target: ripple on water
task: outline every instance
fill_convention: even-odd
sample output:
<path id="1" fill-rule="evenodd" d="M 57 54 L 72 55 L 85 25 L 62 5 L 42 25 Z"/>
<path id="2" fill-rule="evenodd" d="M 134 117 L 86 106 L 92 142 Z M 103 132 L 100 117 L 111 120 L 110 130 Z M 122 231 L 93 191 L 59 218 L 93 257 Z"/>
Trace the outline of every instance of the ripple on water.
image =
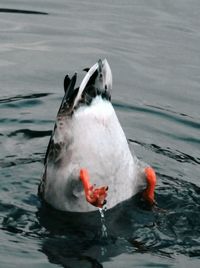
<path id="1" fill-rule="evenodd" d="M 151 1 L 73 1 L 55 0 L 39 1 L 2 1 L 0 10 L 1 18 L 1 63 L 1 91 L 5 93 L 0 99 L 1 110 L 0 127 L 0 143 L 1 147 L 0 166 L 1 170 L 0 209 L 1 266 L 6 268 L 15 267 L 72 267 L 175 267 L 191 267 L 190 263 L 194 262 L 195 268 L 199 267 L 200 249 L 200 203 L 199 170 L 200 161 L 198 148 L 199 144 L 199 36 L 199 1 Z M 65 71 L 73 71 L 79 66 L 88 67 L 98 55 L 108 57 L 113 71 L 114 85 L 113 96 L 125 102 L 113 101 L 119 117 L 124 116 L 121 121 L 131 145 L 133 144 L 139 158 L 154 166 L 158 175 L 158 184 L 156 190 L 156 198 L 159 208 L 152 211 L 145 206 L 138 195 L 113 209 L 105 212 L 106 239 L 102 239 L 102 223 L 99 213 L 79 214 L 59 212 L 40 202 L 37 196 L 37 187 L 42 173 L 45 151 L 63 91 L 58 84 L 63 82 Z"/>
<path id="2" fill-rule="evenodd" d="M 102 239 L 102 227 L 99 212 L 85 214 L 60 212 L 53 209 L 45 204 L 40 204 L 36 196 L 31 194 L 26 196 L 23 200 L 22 207 L 3 203 L 0 205 L 1 214 L 3 214 L 2 224 L 2 228 L 10 234 L 18 234 L 17 240 L 23 237 L 30 239 L 34 238 L 42 243 L 41 251 L 46 254 L 51 262 L 65 264 L 74 262 L 78 265 L 85 263 L 102 263 L 114 257 L 123 253 L 131 254 L 136 253 L 149 253 L 172 259 L 178 254 L 183 254 L 192 257 L 200 255 L 200 245 L 199 241 L 200 233 L 199 227 L 200 223 L 199 215 L 200 203 L 200 189 L 196 186 L 190 183 L 182 181 L 178 179 L 159 174 L 162 179 L 162 185 L 156 190 L 156 199 L 159 205 L 160 209 L 155 209 L 151 211 L 146 208 L 138 196 L 121 204 L 112 210 L 105 213 L 105 222 L 107 229 L 107 239 Z"/>
<path id="3" fill-rule="evenodd" d="M 105 212 L 105 219 L 103 223 L 107 229 L 106 238 L 102 239 L 102 223 L 99 213 L 82 214 L 64 213 L 55 210 L 40 202 L 36 194 L 42 167 L 45 149 L 41 152 L 40 144 L 47 143 L 52 130 L 41 130 L 41 125 L 53 123 L 52 119 L 47 122 L 43 119 L 4 118 L 3 124 L 11 124 L 11 129 L 7 129 L 1 137 L 5 146 L 6 139 L 12 140 L 0 162 L 2 170 L 2 174 L 6 180 L 1 189 L 4 193 L 0 207 L 2 223 L 2 229 L 17 247 L 21 246 L 23 251 L 26 251 L 26 243 L 35 243 L 46 256 L 51 263 L 60 264 L 64 266 L 71 264 L 72 267 L 92 265 L 96 267 L 101 267 L 112 259 L 125 254 L 132 256 L 137 253 L 146 254 L 151 254 L 172 260 L 178 254 L 194 257 L 200 257 L 200 233 L 199 229 L 200 223 L 199 215 L 200 203 L 200 188 L 192 183 L 181 179 L 180 176 L 175 177 L 164 174 L 158 173 L 159 182 L 156 191 L 156 199 L 160 209 L 148 210 L 140 199 L 139 195 L 109 211 Z M 136 140 L 130 138 L 129 142 L 139 146 L 155 155 L 161 156 L 181 164 L 187 164 L 197 168 L 200 163 L 200 158 L 170 147 L 164 148 L 158 145 Z M 18 96 L 2 100 L 2 104 L 13 103 L 25 102 L 30 100 L 48 96 L 43 94 Z M 164 116 L 157 112 L 150 112 L 151 107 L 145 110 L 132 106 L 121 106 L 115 104 L 116 108 L 142 113 L 150 113 L 154 116 Z M 162 111 L 169 120 L 176 120 L 186 115 L 166 115 L 170 111 Z M 22 170 L 26 169 L 35 174 L 34 178 L 26 177 Z M 187 126 L 196 129 L 198 125 L 192 121 Z M 22 124 L 29 127 L 20 128 L 13 124 Z M 179 124 L 185 124 L 185 119 L 181 119 Z M 28 126 L 36 125 L 40 130 Z M 25 107 L 30 103 L 21 103 Z M 38 105 L 32 101 L 31 105 Z"/>
<path id="4" fill-rule="evenodd" d="M 39 11 L 29 10 L 16 9 L 6 8 L 0 8 L 0 13 L 10 13 L 21 14 L 25 14 L 40 15 L 48 15 L 48 13 Z"/>
<path id="5" fill-rule="evenodd" d="M 11 102 L 14 102 L 27 99 L 35 99 L 48 96 L 52 94 L 50 93 L 32 93 L 34 94 L 22 95 L 18 95 L 6 98 L 2 98 L 0 99 L 0 103 L 5 103 L 7 104 Z"/>
<path id="6" fill-rule="evenodd" d="M 161 148 L 161 147 L 155 144 L 149 144 L 142 142 L 137 141 L 132 139 L 128 139 L 129 142 L 141 145 L 143 147 L 146 149 L 150 150 L 158 154 L 160 154 L 168 157 L 182 163 L 190 163 L 195 165 L 196 164 L 200 164 L 200 158 L 196 158 L 190 155 L 184 153 L 177 150 L 174 151 L 170 148 L 169 147 L 165 149 L 166 148 Z"/>

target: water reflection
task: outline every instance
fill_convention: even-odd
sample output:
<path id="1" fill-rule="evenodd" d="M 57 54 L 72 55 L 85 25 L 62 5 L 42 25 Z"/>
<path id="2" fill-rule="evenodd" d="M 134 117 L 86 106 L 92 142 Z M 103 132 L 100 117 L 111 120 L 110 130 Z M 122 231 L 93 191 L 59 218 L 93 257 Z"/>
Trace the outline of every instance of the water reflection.
<path id="1" fill-rule="evenodd" d="M 86 214 L 68 213 L 61 213 L 48 207 L 41 207 L 37 214 L 40 223 L 50 233 L 51 239 L 57 239 L 56 247 L 60 247 L 59 239 L 61 237 L 62 243 L 66 243 L 65 249 L 59 248 L 64 253 L 75 258 L 81 254 L 89 254 L 89 256 L 102 262 L 113 257 L 123 253 L 150 252 L 157 255 L 173 258 L 178 253 L 185 254 L 191 256 L 198 256 L 199 252 L 199 243 L 198 238 L 200 234 L 199 226 L 200 222 L 198 215 L 200 207 L 200 189 L 196 186 L 190 183 L 184 182 L 178 179 L 159 174 L 162 179 L 162 184 L 157 190 L 156 199 L 161 209 L 149 210 L 142 201 L 139 194 L 133 198 L 119 205 L 113 209 L 105 212 L 105 222 L 107 230 L 107 237 L 102 236 L 102 224 L 99 213 L 95 212 Z M 48 249 L 48 244 L 46 240 L 42 247 Z"/>
<path id="2" fill-rule="evenodd" d="M 43 203 L 37 213 L 37 217 L 40 223 L 46 230 L 50 234 L 42 241 L 41 251 L 46 254 L 50 262 L 57 264 L 60 264 L 64 267 L 102 267 L 101 262 L 108 259 L 114 254 L 108 249 L 113 247 L 116 243 L 117 237 L 109 235 L 106 237 L 102 235 L 102 226 L 101 217 L 98 211 L 90 213 L 66 213 L 54 210 L 47 205 Z"/>
<path id="3" fill-rule="evenodd" d="M 44 253 L 50 262 L 55 264 L 59 264 L 65 267 L 103 267 L 104 263 L 109 262 L 117 258 L 123 254 L 127 254 L 133 257 L 138 253 L 146 253 L 171 259 L 175 258 L 177 254 L 183 254 L 189 256 L 199 256 L 200 251 L 199 242 L 200 232 L 199 228 L 200 190 L 197 186 L 187 182 L 161 174 L 158 174 L 160 182 L 156 192 L 156 199 L 161 209 L 149 210 L 142 201 L 139 194 L 131 199 L 120 204 L 111 210 L 105 212 L 104 224 L 106 225 L 107 236 L 102 235 L 102 223 L 99 211 L 88 213 L 70 213 L 57 211 L 45 203 L 40 203 L 36 195 L 27 195 L 23 202 L 23 207 L 2 203 L 0 207 L 1 214 L 3 214 L 2 229 L 8 233 L 15 235 L 16 243 L 24 239 L 32 241 L 34 237 L 39 243 L 39 251 Z M 34 213 L 33 208 L 38 208 Z"/>

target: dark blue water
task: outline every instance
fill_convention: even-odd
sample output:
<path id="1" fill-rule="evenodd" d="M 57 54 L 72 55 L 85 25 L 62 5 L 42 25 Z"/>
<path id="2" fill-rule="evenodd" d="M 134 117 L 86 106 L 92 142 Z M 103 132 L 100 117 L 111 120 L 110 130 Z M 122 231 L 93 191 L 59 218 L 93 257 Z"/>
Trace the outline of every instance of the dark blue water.
<path id="1" fill-rule="evenodd" d="M 0 6 L 0 140 L 1 147 L 0 158 L 1 171 L 0 176 L 0 268 L 21 267 L 128 267 L 200 267 L 200 183 L 199 176 L 200 158 L 199 154 L 200 106 L 200 22 L 199 18 L 200 2 L 196 0 L 187 1 L 183 0 L 163 1 L 144 0 L 106 1 L 78 1 L 50 0 L 46 1 L 2 0 Z M 160 209 L 151 211 L 146 208 L 138 196 L 105 213 L 105 222 L 107 229 L 107 237 L 102 235 L 102 225 L 99 213 L 81 215 L 58 212 L 42 204 L 37 196 L 37 187 L 43 171 L 43 158 L 59 105 L 63 95 L 63 79 L 66 73 L 72 73 L 93 64 L 97 59 L 107 57 L 113 73 L 113 103 L 131 146 L 139 158 L 150 164 L 156 169 L 158 176 L 158 184 L 156 190 L 156 199 Z"/>

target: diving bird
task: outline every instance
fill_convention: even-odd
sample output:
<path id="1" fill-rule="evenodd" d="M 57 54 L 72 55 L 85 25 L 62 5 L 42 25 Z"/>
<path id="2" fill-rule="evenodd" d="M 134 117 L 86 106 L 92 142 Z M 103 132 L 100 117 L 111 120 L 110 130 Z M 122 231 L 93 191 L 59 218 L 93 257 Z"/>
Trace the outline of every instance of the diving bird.
<path id="1" fill-rule="evenodd" d="M 65 93 L 58 112 L 54 128 L 47 149 L 44 162 L 44 172 L 38 190 L 39 195 L 48 203 L 55 208 L 62 211 L 83 212 L 89 212 L 103 207 L 105 202 L 108 210 L 121 202 L 130 198 L 141 190 L 143 198 L 152 206 L 154 203 L 154 191 L 156 183 L 156 176 L 153 168 L 144 163 L 131 153 L 127 140 L 111 102 L 112 74 L 110 67 L 106 59 L 97 61 L 91 68 L 85 69 L 86 74 L 79 86 L 77 87 L 77 76 L 76 72 L 71 78 L 67 75 L 64 80 L 64 87 Z"/>

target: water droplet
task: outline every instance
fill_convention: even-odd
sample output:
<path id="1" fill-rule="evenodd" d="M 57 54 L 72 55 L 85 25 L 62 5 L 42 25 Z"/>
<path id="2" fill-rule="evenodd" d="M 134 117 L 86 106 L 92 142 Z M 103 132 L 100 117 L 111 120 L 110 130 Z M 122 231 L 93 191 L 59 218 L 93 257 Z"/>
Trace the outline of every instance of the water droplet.
<path id="1" fill-rule="evenodd" d="M 102 238 L 107 238 L 108 237 L 107 228 L 106 226 L 104 212 L 105 210 L 101 208 L 99 208 L 99 210 L 101 218 L 101 232 Z"/>

